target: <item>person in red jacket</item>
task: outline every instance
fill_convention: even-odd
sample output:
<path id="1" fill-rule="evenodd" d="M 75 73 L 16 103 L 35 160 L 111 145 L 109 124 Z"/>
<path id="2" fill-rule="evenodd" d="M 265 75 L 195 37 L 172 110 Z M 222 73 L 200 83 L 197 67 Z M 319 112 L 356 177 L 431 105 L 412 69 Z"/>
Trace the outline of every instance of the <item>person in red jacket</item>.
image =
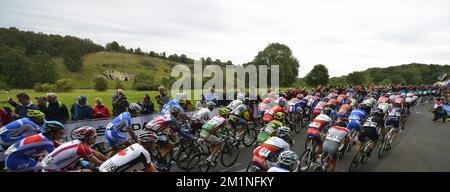
<path id="1" fill-rule="evenodd" d="M 1 109 L 0 110 L 0 127 L 7 124 L 11 122 L 12 118 L 11 117 L 6 111 L 7 110 Z"/>
<path id="2" fill-rule="evenodd" d="M 93 113 L 93 118 L 95 119 L 102 118 L 106 118 L 110 117 L 110 115 L 109 111 L 107 107 L 103 105 L 101 98 L 96 98 L 96 104 L 92 107 Z"/>

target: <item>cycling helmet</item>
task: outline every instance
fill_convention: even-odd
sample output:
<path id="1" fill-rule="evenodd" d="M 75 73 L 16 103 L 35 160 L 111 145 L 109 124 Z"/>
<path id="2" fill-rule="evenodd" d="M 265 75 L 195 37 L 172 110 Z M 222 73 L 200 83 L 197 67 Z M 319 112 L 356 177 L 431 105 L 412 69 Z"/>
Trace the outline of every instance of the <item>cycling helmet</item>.
<path id="1" fill-rule="evenodd" d="M 289 135 L 291 133 L 291 129 L 290 128 L 285 126 L 282 126 L 278 128 L 277 132 L 277 136 L 281 138 L 282 138 Z"/>
<path id="2" fill-rule="evenodd" d="M 132 111 L 135 112 L 140 112 L 142 109 L 140 105 L 136 103 L 130 103 L 130 106 L 129 104 L 128 108 L 131 113 Z"/>
<path id="3" fill-rule="evenodd" d="M 32 118 L 38 119 L 41 120 L 45 117 L 45 114 L 39 110 L 31 110 L 29 109 L 27 113 L 27 117 Z"/>
<path id="4" fill-rule="evenodd" d="M 301 94 L 299 94 L 295 97 L 298 99 L 303 99 L 305 97 Z"/>
<path id="5" fill-rule="evenodd" d="M 314 95 L 320 97 L 321 94 L 318 92 Z"/>
<path id="6" fill-rule="evenodd" d="M 182 98 L 181 97 L 178 101 L 179 104 L 185 104 L 186 102 L 186 100 Z"/>
<path id="7" fill-rule="evenodd" d="M 244 95 L 240 93 L 237 95 L 237 99 L 243 101 L 245 99 L 245 95 Z"/>
<path id="8" fill-rule="evenodd" d="M 215 107 L 216 104 L 212 101 L 208 101 L 206 104 L 206 107 L 211 110 Z"/>
<path id="9" fill-rule="evenodd" d="M 274 118 L 280 121 L 282 121 L 286 118 L 285 117 L 284 113 L 280 112 L 277 112 L 274 116 Z"/>
<path id="10" fill-rule="evenodd" d="M 351 100 L 348 100 L 344 102 L 348 104 L 351 105 L 352 103 L 352 101 Z"/>
<path id="11" fill-rule="evenodd" d="M 46 121 L 44 124 L 43 129 L 44 127 L 45 132 L 54 132 L 62 130 L 66 129 L 65 128 L 63 124 L 57 121 Z"/>
<path id="12" fill-rule="evenodd" d="M 286 104 L 286 99 L 282 97 L 280 97 L 278 101 L 278 105 L 283 106 L 287 105 Z"/>
<path id="13" fill-rule="evenodd" d="M 221 108 L 219 109 L 218 110 L 218 114 L 225 117 L 229 114 L 229 111 L 225 108 Z"/>
<path id="14" fill-rule="evenodd" d="M 325 107 L 322 112 L 324 114 L 328 116 L 330 116 L 332 111 L 332 109 L 328 107 Z"/>
<path id="15" fill-rule="evenodd" d="M 151 142 L 152 143 L 156 143 L 158 138 L 157 134 L 155 132 L 147 130 L 143 130 L 141 131 L 140 131 L 138 135 L 138 139 L 139 143 L 147 143 Z"/>
<path id="16" fill-rule="evenodd" d="M 287 150 L 285 151 L 284 151 L 279 155 L 277 164 L 279 165 L 283 165 L 285 167 L 290 169 L 291 170 L 297 166 L 298 161 L 298 157 L 296 153 L 292 151 L 288 150 Z"/>
<path id="17" fill-rule="evenodd" d="M 413 93 L 409 93 L 405 96 L 409 97 L 413 97 L 415 95 Z"/>
<path id="18" fill-rule="evenodd" d="M 84 139 L 90 137 L 96 137 L 96 129 L 90 126 L 84 126 L 79 128 L 78 128 L 73 131 L 72 133 L 72 137 L 75 139 Z"/>
<path id="19" fill-rule="evenodd" d="M 248 103 L 250 102 L 250 98 L 246 97 L 245 99 L 244 97 L 243 103 L 247 104 Z"/>

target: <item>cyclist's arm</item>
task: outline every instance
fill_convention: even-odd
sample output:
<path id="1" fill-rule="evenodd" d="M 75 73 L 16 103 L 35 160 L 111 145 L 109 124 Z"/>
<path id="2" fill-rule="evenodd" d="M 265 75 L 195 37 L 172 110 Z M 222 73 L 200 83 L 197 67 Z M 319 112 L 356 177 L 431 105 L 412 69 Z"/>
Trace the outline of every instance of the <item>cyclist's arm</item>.
<path id="1" fill-rule="evenodd" d="M 190 140 L 193 141 L 195 140 L 191 135 L 177 126 L 178 127 L 173 128 L 173 130 L 177 131 L 181 136 Z"/>
<path id="2" fill-rule="evenodd" d="M 106 161 L 108 158 L 106 156 L 99 152 L 95 150 L 92 150 L 93 155 L 97 158 L 102 161 Z"/>
<path id="3" fill-rule="evenodd" d="M 138 141 L 136 136 L 131 126 L 129 127 L 127 127 L 127 131 L 132 139 L 135 141 L 133 142 L 137 142 Z"/>
<path id="4" fill-rule="evenodd" d="M 92 156 L 88 157 L 88 161 L 89 161 L 97 165 L 98 166 L 99 166 L 104 162 L 100 160 L 95 156 L 95 151 Z"/>

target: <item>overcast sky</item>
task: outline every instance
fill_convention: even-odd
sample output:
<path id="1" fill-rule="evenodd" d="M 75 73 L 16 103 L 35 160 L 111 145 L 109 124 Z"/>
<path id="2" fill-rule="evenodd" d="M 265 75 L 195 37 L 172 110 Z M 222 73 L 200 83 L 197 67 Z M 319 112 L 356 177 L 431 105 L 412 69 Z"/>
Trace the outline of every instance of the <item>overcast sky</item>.
<path id="1" fill-rule="evenodd" d="M 153 0 L 79 0 L 75 1 L 59 0 L 0 0 L 0 27 L 16 27 L 20 29 L 55 34 L 76 36 L 90 39 L 97 43 L 104 45 L 108 42 L 115 40 L 129 48 L 141 47 L 143 51 L 167 52 L 166 54 L 185 54 L 192 58 L 209 57 L 223 61 L 230 60 L 237 64 L 251 61 L 259 51 L 263 50 L 269 43 L 278 42 L 289 46 L 300 63 L 299 76 L 304 77 L 315 64 L 325 64 L 328 68 L 331 76 L 341 76 L 353 71 L 360 71 L 372 67 L 382 67 L 412 63 L 450 64 L 450 1 L 446 0 L 322 0 L 295 1 L 279 0 Z"/>

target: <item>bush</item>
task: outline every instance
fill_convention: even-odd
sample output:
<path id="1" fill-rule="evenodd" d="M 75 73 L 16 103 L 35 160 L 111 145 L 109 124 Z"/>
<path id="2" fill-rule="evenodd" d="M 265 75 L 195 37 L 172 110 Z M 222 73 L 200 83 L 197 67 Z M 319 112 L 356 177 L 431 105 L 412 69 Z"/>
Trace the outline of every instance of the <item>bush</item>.
<path id="1" fill-rule="evenodd" d="M 54 92 L 55 90 L 55 86 L 51 84 L 47 83 L 36 83 L 34 86 L 34 91 L 39 92 Z"/>
<path id="2" fill-rule="evenodd" d="M 153 76 L 152 76 L 148 73 L 142 72 L 138 74 L 135 77 L 133 84 L 133 88 L 140 91 L 151 90 L 156 90 L 158 86 L 153 82 Z"/>
<path id="3" fill-rule="evenodd" d="M 123 89 L 124 87 L 122 83 L 119 79 L 115 79 L 115 83 L 114 88 L 117 89 Z"/>
<path id="4" fill-rule="evenodd" d="M 59 80 L 53 85 L 55 89 L 56 92 L 69 92 L 73 90 L 74 88 L 74 86 L 71 80 L 72 79 L 61 79 Z"/>
<path id="5" fill-rule="evenodd" d="M 96 91 L 106 91 L 108 86 L 108 83 L 106 79 L 102 77 L 98 77 L 94 79 L 94 87 Z"/>

